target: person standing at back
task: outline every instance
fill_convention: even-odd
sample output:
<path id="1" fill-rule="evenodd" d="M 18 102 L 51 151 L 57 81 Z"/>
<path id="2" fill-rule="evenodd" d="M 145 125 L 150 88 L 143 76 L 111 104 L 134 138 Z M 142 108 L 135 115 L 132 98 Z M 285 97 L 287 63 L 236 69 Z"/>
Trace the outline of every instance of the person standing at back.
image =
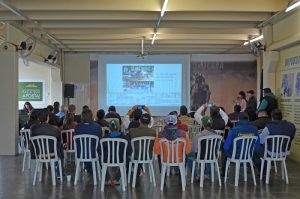
<path id="1" fill-rule="evenodd" d="M 247 91 L 248 96 L 247 107 L 248 108 L 250 108 L 254 110 L 252 111 L 256 111 L 257 107 L 257 100 L 254 94 L 254 91 L 252 90 L 251 90 Z"/>
<path id="2" fill-rule="evenodd" d="M 264 95 L 263 99 L 260 104 L 257 110 L 257 113 L 265 110 L 270 118 L 271 118 L 271 112 L 275 109 L 277 108 L 278 104 L 277 100 L 275 96 L 272 92 L 270 88 L 264 88 L 263 91 L 264 91 Z"/>

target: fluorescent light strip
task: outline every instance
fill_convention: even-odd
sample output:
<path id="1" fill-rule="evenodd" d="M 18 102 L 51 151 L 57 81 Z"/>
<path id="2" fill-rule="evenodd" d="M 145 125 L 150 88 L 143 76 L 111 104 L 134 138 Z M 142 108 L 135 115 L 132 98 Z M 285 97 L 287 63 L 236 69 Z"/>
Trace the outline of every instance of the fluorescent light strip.
<path id="1" fill-rule="evenodd" d="M 155 34 L 153 35 L 151 45 L 153 45 L 157 35 L 157 33 L 153 33 Z"/>
<path id="2" fill-rule="evenodd" d="M 300 1 L 297 1 L 297 2 L 289 6 L 285 11 L 286 12 L 288 12 L 294 9 L 299 6 L 300 6 Z"/>
<path id="3" fill-rule="evenodd" d="M 247 44 L 252 43 L 256 41 L 261 40 L 264 38 L 263 35 L 261 35 L 255 38 L 250 40 L 251 41 L 247 41 L 242 45 L 249 45 Z"/>
<path id="4" fill-rule="evenodd" d="M 165 0 L 161 11 L 161 17 L 163 17 L 164 13 L 165 13 L 168 2 L 168 0 Z"/>

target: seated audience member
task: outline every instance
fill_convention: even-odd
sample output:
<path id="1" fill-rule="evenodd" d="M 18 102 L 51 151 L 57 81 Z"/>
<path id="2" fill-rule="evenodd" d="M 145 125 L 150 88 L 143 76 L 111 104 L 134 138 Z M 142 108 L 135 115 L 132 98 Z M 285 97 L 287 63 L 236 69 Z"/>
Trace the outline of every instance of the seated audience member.
<path id="1" fill-rule="evenodd" d="M 257 151 L 260 149 L 260 144 L 258 132 L 258 129 L 249 122 L 249 116 L 245 114 L 241 115 L 240 114 L 239 121 L 235 127 L 230 130 L 226 140 L 225 141 L 223 148 L 224 149 L 223 151 L 225 156 L 223 161 L 223 165 L 222 170 L 223 168 L 223 175 L 225 172 L 225 166 L 227 157 L 231 158 L 232 157 L 233 149 L 233 142 L 235 138 L 243 136 L 257 136 L 258 139 L 257 140 L 254 147 L 254 150 Z M 241 150 L 242 146 L 241 147 L 242 142 L 238 142 L 237 151 L 237 156 L 238 158 L 240 154 L 239 151 Z"/>
<path id="2" fill-rule="evenodd" d="M 85 134 L 98 136 L 100 140 L 102 134 L 102 130 L 100 125 L 93 121 L 93 115 L 91 110 L 90 109 L 86 109 L 82 111 L 81 118 L 82 116 L 81 120 L 82 122 L 76 125 L 75 130 L 75 135 L 80 135 Z M 85 167 L 88 173 L 92 174 L 92 164 L 90 163 L 85 163 Z M 96 143 L 92 143 L 90 147 L 95 148 Z M 92 156 L 95 157 L 94 150 L 92 150 Z M 75 143 L 79 148 L 80 144 L 79 142 L 78 142 L 76 143 Z M 77 155 L 77 156 L 81 155 L 79 154 L 80 150 Z"/>
<path id="3" fill-rule="evenodd" d="M 271 114 L 272 118 L 272 121 L 268 123 L 259 136 L 260 138 L 260 144 L 264 145 L 268 136 L 271 135 L 282 135 L 289 136 L 290 138 L 290 142 L 288 146 L 288 150 L 290 150 L 292 140 L 294 139 L 296 133 L 296 129 L 294 124 L 285 120 L 282 120 L 282 113 L 279 109 L 274 109 Z M 264 147 L 261 147 L 261 149 L 259 153 L 255 153 L 254 157 L 254 162 L 255 166 L 259 169 L 261 168 L 261 161 L 260 157 L 263 157 L 264 151 Z M 268 145 L 268 150 L 270 150 L 271 151 L 273 146 L 272 145 Z M 264 169 L 264 174 L 266 171 L 266 166 Z M 288 154 L 283 154 L 285 155 L 289 155 L 289 151 Z M 286 146 L 287 143 L 283 144 Z"/>
<path id="4" fill-rule="evenodd" d="M 239 116 L 241 112 L 241 106 L 239 105 L 235 105 L 234 108 L 234 112 L 229 114 L 228 115 L 229 119 L 231 122 L 236 121 L 238 121 Z"/>
<path id="5" fill-rule="evenodd" d="M 127 137 L 121 132 L 120 131 L 120 127 L 119 123 L 117 119 L 112 119 L 109 123 L 110 133 L 103 137 L 106 138 L 118 138 L 123 139 L 128 141 Z M 108 170 L 106 174 L 106 184 L 109 185 L 118 185 L 120 184 L 119 181 L 121 177 L 120 171 L 119 168 L 108 168 Z M 112 145 L 110 150 L 111 152 L 112 159 L 113 155 L 115 157 L 119 156 L 120 161 L 122 162 L 123 160 L 124 146 L 125 148 L 124 144 L 120 144 L 119 154 L 112 154 Z M 104 151 L 102 155 L 104 156 L 104 162 L 106 162 L 108 158 L 108 147 L 106 143 L 104 143 L 103 146 L 103 151 Z M 128 142 L 126 154 L 127 157 L 129 157 L 131 150 L 130 143 Z M 127 165 L 128 161 L 128 160 L 125 160 Z M 117 148 L 115 145 L 115 149 Z"/>
<path id="6" fill-rule="evenodd" d="M 58 126 L 59 122 L 58 120 L 57 122 L 57 119 L 54 113 L 54 109 L 52 105 L 48 105 L 47 108 L 49 115 L 49 119 L 48 123 L 51 125 L 53 125 Z"/>
<path id="7" fill-rule="evenodd" d="M 182 130 L 186 132 L 188 132 L 188 126 L 184 123 L 183 123 L 179 120 L 177 111 L 173 111 L 169 113 L 169 115 L 173 115 L 177 117 L 177 122 L 176 126 L 177 128 Z"/>
<path id="8" fill-rule="evenodd" d="M 124 118 L 124 125 L 125 129 L 135 128 L 139 127 L 139 120 L 144 111 L 150 115 L 151 119 L 151 120 L 148 127 L 151 128 L 153 126 L 154 122 L 154 120 L 151 115 L 150 109 L 146 106 L 140 107 L 137 105 L 136 105 L 132 107 Z M 130 120 L 133 116 L 133 120 L 131 122 Z"/>
<path id="9" fill-rule="evenodd" d="M 102 127 L 109 127 L 109 123 L 104 119 L 105 113 L 106 112 L 102 109 L 101 109 L 97 111 L 97 118 L 96 122 Z"/>
<path id="10" fill-rule="evenodd" d="M 82 111 L 90 108 L 89 107 L 88 105 L 84 105 L 82 108 Z"/>
<path id="11" fill-rule="evenodd" d="M 212 128 L 211 130 L 212 122 L 213 122 L 211 117 L 209 116 L 204 116 L 202 119 L 202 123 L 204 130 L 203 130 L 192 139 L 191 153 L 188 156 L 187 163 L 191 171 L 192 171 L 192 169 L 193 159 L 197 157 L 198 147 L 198 141 L 201 137 L 211 135 L 217 135 L 217 134 Z M 210 165 L 205 169 L 205 173 L 208 174 L 210 173 Z M 201 154 L 200 158 L 203 158 L 205 154 L 205 150 L 201 150 Z M 204 144 L 206 143 L 202 142 L 201 144 L 201 148 L 205 148 Z M 200 178 L 198 177 L 197 176 L 196 181 Z M 195 172 L 195 175 L 197 175 L 197 172 Z"/>
<path id="12" fill-rule="evenodd" d="M 254 91 L 253 90 L 249 90 L 248 92 L 247 90 L 248 99 L 247 104 L 247 108 L 250 108 L 254 111 L 256 111 L 257 107 L 257 100 L 254 94 Z"/>
<path id="13" fill-rule="evenodd" d="M 62 117 L 63 118 L 65 114 L 66 111 L 64 106 L 63 104 L 60 108 L 60 110 L 57 114 L 56 112 L 56 117 L 60 118 L 59 119 L 60 121 Z"/>
<path id="14" fill-rule="evenodd" d="M 59 113 L 60 109 L 60 104 L 57 100 L 55 103 L 54 101 L 53 107 L 54 111 L 53 109 L 54 113 L 55 114 Z"/>
<path id="15" fill-rule="evenodd" d="M 138 137 L 147 136 L 151 136 L 155 137 L 156 135 L 156 131 L 153 129 L 148 127 L 148 124 L 149 126 L 151 120 L 151 116 L 147 113 L 143 113 L 139 120 L 140 124 L 139 127 L 130 129 L 129 131 L 129 135 L 130 139 L 132 139 Z M 151 149 L 154 147 L 150 147 Z M 135 152 L 138 153 L 138 151 Z"/>
<path id="16" fill-rule="evenodd" d="M 77 124 L 78 123 L 74 121 L 74 114 L 70 113 L 67 113 L 65 117 L 64 118 L 62 129 L 63 130 L 75 129 L 75 128 Z M 69 137 L 69 140 L 67 140 L 67 138 L 66 134 L 63 134 L 62 139 L 63 139 L 63 143 L 69 143 L 69 148 L 71 147 L 70 144 L 73 140 L 73 136 Z"/>
<path id="17" fill-rule="evenodd" d="M 176 123 L 177 125 L 177 117 L 174 115 L 167 115 L 165 119 L 165 125 L 166 125 L 163 130 L 159 133 L 155 140 L 154 147 L 154 152 L 158 155 L 159 161 L 158 160 L 159 165 L 159 169 L 161 169 L 161 163 L 160 158 L 161 151 L 160 140 L 163 138 L 167 139 L 171 141 L 175 140 L 178 138 L 184 138 L 186 141 L 186 146 L 185 153 L 187 154 L 190 152 L 191 146 L 189 137 L 186 132 L 185 132 L 182 130 L 177 128 Z M 179 161 L 183 161 L 183 154 L 179 154 Z M 168 160 L 166 155 L 164 158 L 163 156 L 164 161 Z M 184 146 L 180 145 L 181 149 Z"/>
<path id="18" fill-rule="evenodd" d="M 122 121 L 121 116 L 116 112 L 116 108 L 115 106 L 111 106 L 108 108 L 108 112 L 105 116 L 105 118 L 117 118 L 119 120 L 119 124 L 122 125 Z"/>
<path id="19" fill-rule="evenodd" d="M 46 107 L 40 113 L 40 119 L 39 119 L 41 123 L 39 125 L 38 123 L 31 126 L 31 135 L 32 137 L 44 135 L 51 136 L 55 137 L 57 140 L 57 153 L 60 158 L 63 158 L 63 154 L 61 140 L 61 135 L 60 131 L 57 127 L 57 126 L 50 125 L 48 122 L 49 120 L 49 113 Z M 54 147 L 53 143 L 50 143 L 49 147 L 50 149 L 50 153 L 53 153 L 54 151 Z M 33 158 L 34 156 L 34 150 L 32 148 L 31 153 Z"/>
<path id="20" fill-rule="evenodd" d="M 33 111 L 31 110 L 35 110 L 34 109 L 30 102 L 25 102 L 23 108 L 23 112 L 26 112 L 24 113 L 28 115 Z"/>
<path id="21" fill-rule="evenodd" d="M 224 130 L 226 125 L 228 122 L 228 117 L 226 113 L 221 109 L 218 107 L 214 105 L 210 108 L 210 115 L 213 121 L 211 128 L 215 130 Z M 195 121 L 199 124 L 202 125 L 202 117 L 204 116 L 206 109 L 207 111 L 208 105 L 206 104 L 204 104 L 197 110 L 194 116 L 195 117 Z"/>
<path id="22" fill-rule="evenodd" d="M 258 113 L 258 118 L 254 121 L 252 121 L 252 125 L 256 126 L 259 129 L 257 130 L 261 130 L 265 128 L 266 126 L 271 120 L 268 116 L 266 111 L 262 111 Z"/>
<path id="23" fill-rule="evenodd" d="M 251 122 L 256 120 L 257 119 L 257 115 L 255 111 L 251 108 L 247 107 L 244 112 L 248 114 L 249 118 L 250 123 Z"/>
<path id="24" fill-rule="evenodd" d="M 188 116 L 188 111 L 186 106 L 182 105 L 180 108 L 180 114 L 178 119 L 183 123 L 185 123 L 187 125 L 192 125 L 194 124 L 194 120 L 193 118 Z"/>
<path id="25" fill-rule="evenodd" d="M 37 110 L 33 110 L 30 115 L 30 116 L 29 120 L 25 123 L 24 128 L 25 129 L 30 129 L 31 126 L 35 124 L 40 124 L 39 117 L 39 112 Z"/>
<path id="26" fill-rule="evenodd" d="M 70 113 L 74 114 L 74 120 L 78 123 L 82 122 L 81 121 L 81 115 L 76 115 L 76 106 L 74 104 L 70 104 L 68 107 L 68 113 Z M 60 126 L 64 125 L 63 124 L 64 117 L 63 116 L 60 120 L 59 125 Z"/>

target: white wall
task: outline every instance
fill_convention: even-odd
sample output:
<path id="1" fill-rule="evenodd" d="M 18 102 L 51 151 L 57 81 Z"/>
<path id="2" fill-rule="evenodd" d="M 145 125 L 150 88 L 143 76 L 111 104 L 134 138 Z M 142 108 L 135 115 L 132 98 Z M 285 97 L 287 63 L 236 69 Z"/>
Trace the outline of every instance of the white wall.
<path id="1" fill-rule="evenodd" d="M 62 85 L 60 75 L 60 69 L 51 67 L 50 65 L 44 63 L 38 62 L 29 61 L 25 64 L 22 58 L 19 58 L 19 81 L 26 80 L 30 81 L 33 80 L 41 80 L 45 82 L 44 87 L 44 101 L 42 102 L 31 102 L 32 106 L 36 108 L 43 108 L 49 105 L 49 104 L 53 104 L 54 101 L 58 101 L 62 104 Z M 23 109 L 24 102 L 19 102 L 19 109 Z"/>

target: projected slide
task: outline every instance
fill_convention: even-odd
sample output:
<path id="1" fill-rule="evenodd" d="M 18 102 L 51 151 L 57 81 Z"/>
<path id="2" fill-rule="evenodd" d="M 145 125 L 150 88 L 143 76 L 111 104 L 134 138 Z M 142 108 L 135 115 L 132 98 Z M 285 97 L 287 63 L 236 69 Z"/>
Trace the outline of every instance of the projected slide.
<path id="1" fill-rule="evenodd" d="M 149 106 L 180 106 L 182 97 L 181 95 L 182 83 L 182 64 L 106 64 L 107 77 L 107 106 L 113 105 L 118 106 L 146 105 Z"/>

